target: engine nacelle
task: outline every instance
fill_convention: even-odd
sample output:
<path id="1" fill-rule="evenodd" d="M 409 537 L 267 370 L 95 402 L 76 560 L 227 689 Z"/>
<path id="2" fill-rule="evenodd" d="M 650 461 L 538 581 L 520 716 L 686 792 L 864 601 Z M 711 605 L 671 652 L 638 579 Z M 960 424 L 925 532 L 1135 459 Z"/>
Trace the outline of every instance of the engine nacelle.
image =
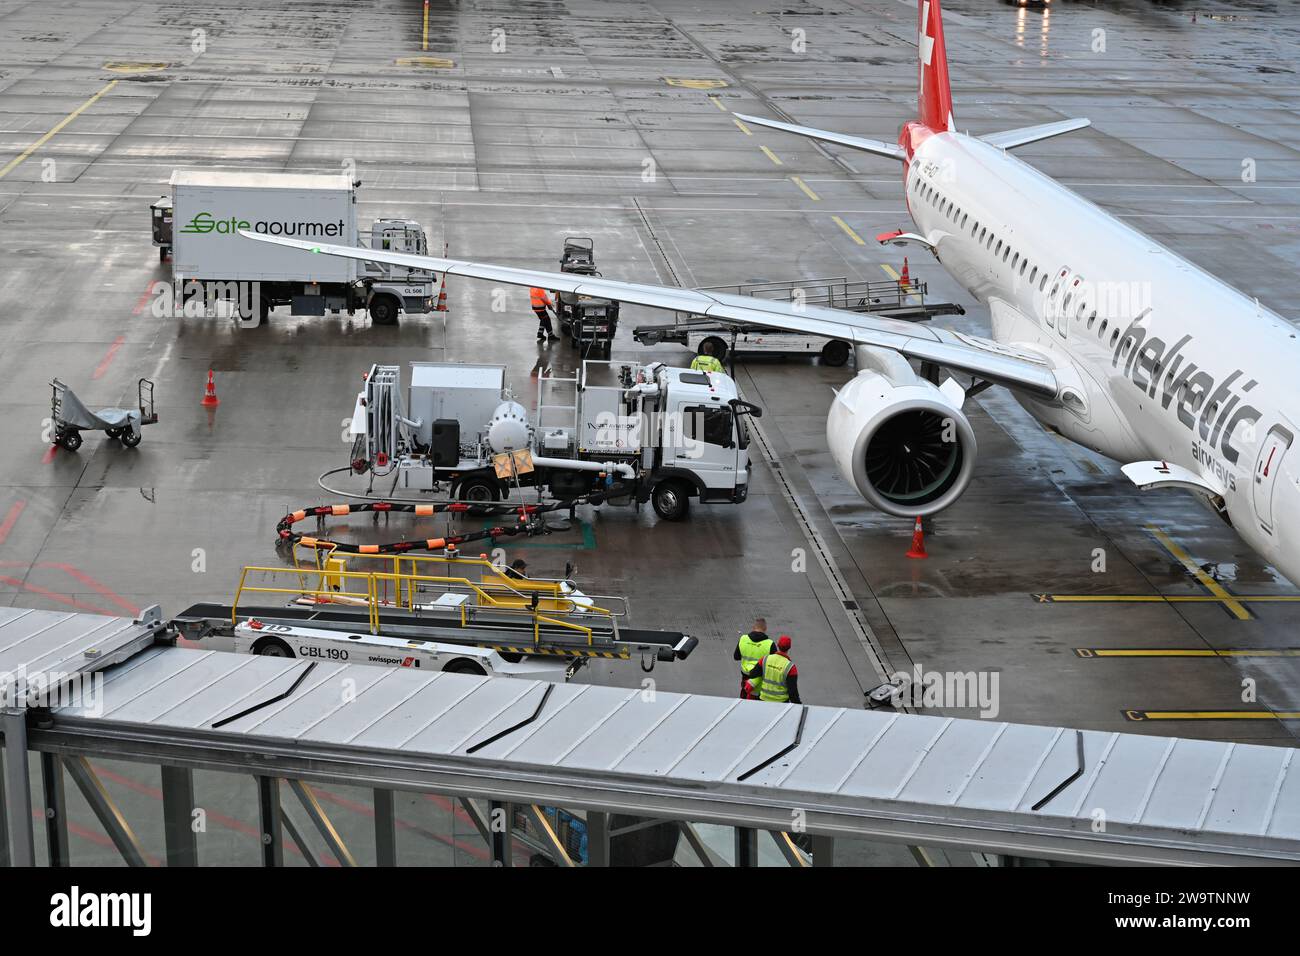
<path id="1" fill-rule="evenodd" d="M 976 460 L 976 441 L 968 419 L 943 391 L 902 364 L 901 375 L 896 365 L 890 377 L 869 369 L 861 372 L 838 392 L 828 415 L 827 436 L 832 458 L 842 478 L 852 483 L 871 505 L 889 514 L 907 517 L 933 515 L 954 502 L 968 486 Z"/>

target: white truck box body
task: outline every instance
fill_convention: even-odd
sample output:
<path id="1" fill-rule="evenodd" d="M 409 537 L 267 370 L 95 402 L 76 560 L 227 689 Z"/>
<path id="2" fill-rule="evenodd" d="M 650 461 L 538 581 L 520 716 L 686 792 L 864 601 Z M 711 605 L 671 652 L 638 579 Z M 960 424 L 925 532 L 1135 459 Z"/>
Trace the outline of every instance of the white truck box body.
<path id="1" fill-rule="evenodd" d="M 409 415 L 422 423 L 419 431 L 423 441 L 428 439 L 432 422 L 441 419 L 456 419 L 461 423 L 461 439 L 468 442 L 485 430 L 494 412 L 502 402 L 505 385 L 505 366 L 441 363 L 411 362 L 411 383 L 409 391 Z"/>
<path id="2" fill-rule="evenodd" d="M 203 281 L 271 281 L 343 283 L 354 282 L 360 263 L 351 260 L 254 242 L 238 235 L 238 229 L 354 246 L 358 238 L 353 184 L 349 175 L 205 170 L 176 170 L 171 179 L 173 194 L 173 269 L 175 277 Z"/>

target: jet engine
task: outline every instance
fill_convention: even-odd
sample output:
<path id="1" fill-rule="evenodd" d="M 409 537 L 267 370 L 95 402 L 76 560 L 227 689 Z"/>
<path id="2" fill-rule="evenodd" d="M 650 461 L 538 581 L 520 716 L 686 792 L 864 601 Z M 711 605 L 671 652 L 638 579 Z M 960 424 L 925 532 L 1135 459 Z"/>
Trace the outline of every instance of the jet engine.
<path id="1" fill-rule="evenodd" d="M 906 517 L 931 515 L 953 503 L 968 486 L 976 460 L 976 441 L 967 417 L 960 411 L 961 394 L 951 381 L 942 389 L 915 374 L 902 357 L 890 357 L 883 371 L 868 367 L 843 387 L 833 401 L 827 423 L 827 436 L 832 458 L 840 475 L 852 484 L 871 505 L 886 513 Z M 864 367 L 863 350 L 859 349 L 859 369 Z"/>

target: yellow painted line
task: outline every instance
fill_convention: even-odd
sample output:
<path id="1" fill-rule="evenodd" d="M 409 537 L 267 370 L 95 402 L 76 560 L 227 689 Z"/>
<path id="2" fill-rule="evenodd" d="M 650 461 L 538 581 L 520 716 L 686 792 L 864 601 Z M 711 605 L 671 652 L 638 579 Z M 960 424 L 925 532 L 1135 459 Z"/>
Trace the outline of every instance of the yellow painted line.
<path id="1" fill-rule="evenodd" d="M 112 80 L 74 111 L 69 114 L 39 139 L 18 156 L 0 169 L 0 178 L 2 178 L 27 159 L 38 149 L 56 135 L 78 116 L 116 86 L 119 80 Z"/>
<path id="2" fill-rule="evenodd" d="M 708 98 L 718 109 L 724 112 L 728 112 L 727 107 L 723 105 L 719 98 L 711 94 Z"/>
<path id="3" fill-rule="evenodd" d="M 127 74 L 136 74 L 163 71 L 171 64 L 165 62 L 141 62 L 119 61 L 104 62 L 103 68 L 108 71 Z"/>
<path id="4" fill-rule="evenodd" d="M 1211 595 L 1073 595 L 1038 594 L 1033 595 L 1039 603 L 1224 603 L 1224 599 Z M 1291 603 L 1300 602 L 1300 595 L 1238 595 L 1228 594 L 1229 600 L 1233 602 L 1248 603 Z"/>
<path id="5" fill-rule="evenodd" d="M 783 165 L 782 161 L 775 153 L 765 146 L 760 146 L 761 151 L 776 165 Z M 805 193 L 810 191 L 805 186 Z M 796 181 L 801 182 L 801 180 L 798 180 L 796 176 Z M 815 195 L 813 198 L 817 198 Z"/>
<path id="6" fill-rule="evenodd" d="M 723 79 L 703 79 L 668 77 L 664 76 L 662 80 L 671 86 L 702 90 L 724 88 L 728 85 Z"/>
<path id="7" fill-rule="evenodd" d="M 892 266 L 882 263 L 881 268 L 887 275 L 902 286 L 904 292 L 908 295 L 909 299 L 913 299 L 918 303 L 922 301 L 918 293 L 913 292 L 910 284 L 902 282 L 902 277 Z"/>
<path id="8" fill-rule="evenodd" d="M 857 245 L 866 245 L 865 241 L 838 215 L 832 215 L 832 219 L 846 235 L 848 235 Z"/>
<path id="9" fill-rule="evenodd" d="M 1185 711 L 1159 711 L 1127 710 L 1123 712 L 1127 720 L 1134 721 L 1157 720 L 1300 720 L 1300 711 L 1200 711 L 1191 710 Z"/>
<path id="10" fill-rule="evenodd" d="M 1145 658 L 1149 657 L 1182 658 L 1253 657 L 1300 657 L 1300 648 L 1235 648 L 1219 650 L 1208 648 L 1074 648 L 1077 657 L 1086 659 L 1101 658 Z"/>
<path id="11" fill-rule="evenodd" d="M 820 197 L 798 176 L 790 176 L 791 180 L 797 186 L 811 199 L 815 201 L 820 201 Z"/>
<path id="12" fill-rule="evenodd" d="M 1168 551 L 1212 594 L 1220 600 L 1233 616 L 1240 620 L 1250 620 L 1250 612 L 1217 582 L 1201 569 L 1191 557 L 1167 534 L 1152 524 L 1146 527 Z"/>
<path id="13" fill-rule="evenodd" d="M 414 66 L 441 69 L 450 69 L 455 65 L 452 60 L 444 58 L 425 56 L 414 56 L 410 57 L 400 57 L 395 60 L 396 65 L 407 66 Z"/>
<path id="14" fill-rule="evenodd" d="M 428 35 L 429 3 L 425 0 L 423 8 L 422 50 L 427 51 Z"/>
<path id="15" fill-rule="evenodd" d="M 737 118 L 732 118 L 735 124 L 745 135 L 749 136 L 753 135 L 750 129 L 741 121 Z"/>

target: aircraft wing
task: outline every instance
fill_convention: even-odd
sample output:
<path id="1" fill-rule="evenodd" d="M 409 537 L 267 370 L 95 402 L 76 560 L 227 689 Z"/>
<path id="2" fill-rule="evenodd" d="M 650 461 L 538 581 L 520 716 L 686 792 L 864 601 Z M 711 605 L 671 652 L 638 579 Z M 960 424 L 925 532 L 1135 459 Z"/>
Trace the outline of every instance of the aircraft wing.
<path id="1" fill-rule="evenodd" d="M 631 283 L 599 277 L 550 272 L 263 235 L 240 230 L 245 238 L 323 254 L 520 286 L 538 287 L 736 322 L 841 339 L 859 345 L 887 348 L 906 356 L 1048 398 L 1056 398 L 1059 387 L 1050 365 L 1038 355 L 974 336 L 871 315 L 716 292 Z"/>

